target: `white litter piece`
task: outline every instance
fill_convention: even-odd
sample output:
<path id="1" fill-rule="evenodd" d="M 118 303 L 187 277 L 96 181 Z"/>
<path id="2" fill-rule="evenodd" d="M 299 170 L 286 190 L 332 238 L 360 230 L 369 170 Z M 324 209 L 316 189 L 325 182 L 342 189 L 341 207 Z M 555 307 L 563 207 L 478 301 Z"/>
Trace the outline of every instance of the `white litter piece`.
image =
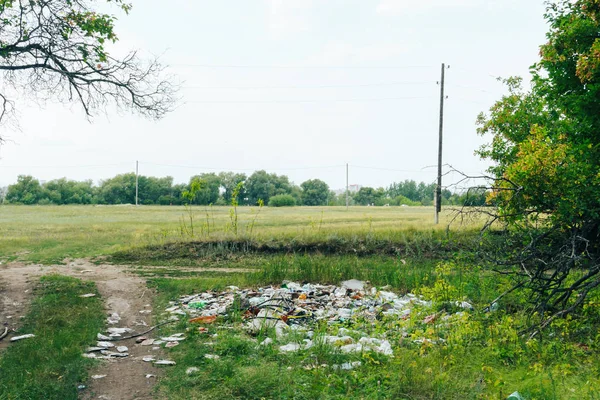
<path id="1" fill-rule="evenodd" d="M 118 352 L 123 353 L 128 352 L 128 350 L 129 350 L 127 346 L 119 346 L 116 348 Z"/>
<path id="2" fill-rule="evenodd" d="M 186 373 L 187 375 L 191 375 L 197 372 L 199 372 L 200 369 L 197 367 L 190 367 L 186 369 Z"/>
<path id="3" fill-rule="evenodd" d="M 165 337 L 161 337 L 161 340 L 165 342 L 181 341 L 185 340 L 185 337 L 183 337 L 172 335 L 174 336 Z"/>
<path id="4" fill-rule="evenodd" d="M 359 280 L 353 279 L 342 282 L 341 285 L 342 287 L 348 289 L 358 291 L 363 291 L 365 286 L 365 282 Z"/>
<path id="5" fill-rule="evenodd" d="M 262 342 L 260 344 L 261 346 L 265 346 L 269 345 L 273 343 L 273 339 L 269 338 L 267 338 Z"/>
<path id="6" fill-rule="evenodd" d="M 149 346 L 154 344 L 155 340 L 153 339 L 147 339 L 143 341 L 139 344 L 142 346 Z"/>
<path id="7" fill-rule="evenodd" d="M 11 338 L 10 340 L 11 342 L 15 342 L 21 340 L 35 337 L 35 335 L 33 334 L 24 334 L 26 335 L 16 336 Z"/>
<path id="8" fill-rule="evenodd" d="M 94 379 L 101 379 L 106 377 L 108 375 L 92 375 L 91 378 Z"/>
<path id="9" fill-rule="evenodd" d="M 103 349 L 113 348 L 114 346 L 114 344 L 110 342 L 104 341 L 98 341 L 96 345 L 98 347 L 105 348 Z"/>
<path id="10" fill-rule="evenodd" d="M 148 379 L 154 377 L 156 377 L 156 375 L 152 374 L 146 374 L 145 378 L 146 377 Z"/>
<path id="11" fill-rule="evenodd" d="M 155 356 L 145 356 L 141 359 L 145 362 L 152 362 L 156 360 L 154 357 Z"/>
<path id="12" fill-rule="evenodd" d="M 120 328 L 112 327 L 107 330 L 111 335 L 113 334 L 117 334 L 121 335 L 127 333 L 131 333 L 132 331 L 132 329 L 128 328 Z"/>
<path id="13" fill-rule="evenodd" d="M 79 296 L 79 297 L 84 298 L 96 297 L 95 296 L 97 295 L 94 293 L 87 293 L 89 294 L 84 294 Z"/>
<path id="14" fill-rule="evenodd" d="M 335 370 L 341 369 L 342 370 L 351 370 L 362 365 L 362 362 L 360 361 L 357 361 L 353 362 L 347 362 L 340 365 L 334 365 L 331 367 Z"/>
<path id="15" fill-rule="evenodd" d="M 104 335 L 100 333 L 97 334 L 97 339 L 102 341 L 106 341 L 112 339 L 108 336 Z"/>
<path id="16" fill-rule="evenodd" d="M 156 365 L 176 365 L 176 362 L 169 360 L 159 360 L 153 363 Z"/>
<path id="17" fill-rule="evenodd" d="M 220 356 L 219 355 L 209 354 L 205 354 L 204 357 L 208 359 L 212 359 L 216 360 L 220 358 Z"/>
<path id="18" fill-rule="evenodd" d="M 114 352 L 106 350 L 102 351 L 101 350 L 101 354 L 108 357 L 128 357 L 129 355 L 128 353 L 124 353 Z"/>

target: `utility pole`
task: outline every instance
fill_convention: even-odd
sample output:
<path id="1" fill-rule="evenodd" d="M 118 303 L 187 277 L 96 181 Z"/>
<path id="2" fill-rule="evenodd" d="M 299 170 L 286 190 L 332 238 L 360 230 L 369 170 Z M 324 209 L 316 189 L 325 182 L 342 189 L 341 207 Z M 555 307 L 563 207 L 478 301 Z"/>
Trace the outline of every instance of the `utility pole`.
<path id="1" fill-rule="evenodd" d="M 348 180 L 349 172 L 349 167 L 347 162 L 346 167 L 346 208 L 348 211 L 349 205 L 349 178 Z"/>
<path id="2" fill-rule="evenodd" d="M 136 178 L 135 197 L 135 205 L 138 206 L 138 187 L 139 167 L 139 163 L 136 159 Z"/>
<path id="3" fill-rule="evenodd" d="M 442 195 L 442 156 L 443 134 L 444 110 L 444 105 L 445 95 L 444 91 L 445 87 L 445 71 L 446 67 L 444 63 L 442 63 L 441 70 L 440 93 L 440 105 L 439 128 L 439 137 L 437 182 L 435 194 L 435 209 L 434 220 L 435 224 L 439 224 L 439 214 L 441 211 Z"/>

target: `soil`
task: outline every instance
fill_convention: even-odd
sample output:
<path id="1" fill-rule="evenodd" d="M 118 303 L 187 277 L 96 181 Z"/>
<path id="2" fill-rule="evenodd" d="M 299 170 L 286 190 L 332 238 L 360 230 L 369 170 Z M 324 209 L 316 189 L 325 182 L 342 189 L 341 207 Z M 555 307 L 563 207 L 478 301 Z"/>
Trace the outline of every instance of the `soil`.
<path id="1" fill-rule="evenodd" d="M 45 266 L 41 265 L 29 265 L 21 263 L 11 263 L 0 265 L 0 335 L 4 330 L 5 326 L 9 328 L 9 336 L 0 342 L 0 350 L 8 346 L 10 337 L 19 324 L 21 317 L 26 313 L 31 297 L 32 286 L 40 276 L 55 273 L 79 278 L 95 282 L 105 303 L 107 315 L 117 312 L 122 320 L 114 327 L 128 327 L 137 332 L 143 332 L 151 326 L 153 321 L 152 313 L 139 313 L 143 310 L 151 310 L 153 292 L 147 288 L 145 280 L 128 272 L 126 266 L 104 265 L 95 265 L 86 260 L 73 260 L 64 265 Z M 151 363 L 142 361 L 142 356 L 153 355 L 160 358 L 160 351 L 152 350 L 152 346 L 141 346 L 135 343 L 135 338 L 114 343 L 117 345 L 124 345 L 128 347 L 130 356 L 113 360 L 102 361 L 94 370 L 90 371 L 90 375 L 107 375 L 100 379 L 90 379 L 79 398 L 86 399 L 124 400 L 135 399 L 151 399 L 154 385 L 161 375 L 162 370 Z M 154 332 L 147 335 L 152 338 Z"/>

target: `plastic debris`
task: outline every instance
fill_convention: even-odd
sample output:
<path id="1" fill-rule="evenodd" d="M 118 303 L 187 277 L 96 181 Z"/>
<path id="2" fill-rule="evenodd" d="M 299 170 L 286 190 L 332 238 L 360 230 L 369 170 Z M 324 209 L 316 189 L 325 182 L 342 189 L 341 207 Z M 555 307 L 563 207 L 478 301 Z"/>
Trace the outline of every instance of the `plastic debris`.
<path id="1" fill-rule="evenodd" d="M 167 342 L 165 346 L 167 348 L 171 348 L 175 347 L 179 345 L 179 342 L 177 341 L 170 341 L 172 342 Z"/>
<path id="2" fill-rule="evenodd" d="M 156 377 L 156 375 L 152 374 L 147 374 L 144 376 L 148 379 L 149 378 Z"/>
<path id="3" fill-rule="evenodd" d="M 195 373 L 200 371 L 201 370 L 197 367 L 190 367 L 186 369 L 186 373 L 187 375 L 191 375 Z"/>
<path id="4" fill-rule="evenodd" d="M 215 322 L 216 320 L 216 315 L 211 315 L 213 316 L 202 316 L 190 319 L 189 322 L 192 323 L 197 323 L 210 324 Z"/>
<path id="5" fill-rule="evenodd" d="M 127 346 L 119 346 L 115 349 L 119 352 L 122 353 L 128 352 L 128 350 L 129 350 Z"/>
<path id="6" fill-rule="evenodd" d="M 95 296 L 97 295 L 94 293 L 87 293 L 89 294 L 84 294 L 79 296 L 79 297 L 84 298 L 96 297 Z"/>
<path id="7" fill-rule="evenodd" d="M 110 342 L 102 341 L 98 341 L 100 342 L 97 342 L 96 346 L 104 349 L 113 348 L 114 346 L 114 344 Z"/>
<path id="8" fill-rule="evenodd" d="M 517 391 L 508 396 L 507 400 L 525 400 L 525 398 Z"/>
<path id="9" fill-rule="evenodd" d="M 130 355 L 127 353 L 114 352 L 106 350 L 102 350 L 101 353 L 101 354 L 110 358 L 111 357 L 127 357 Z"/>
<path id="10" fill-rule="evenodd" d="M 362 362 L 360 361 L 356 361 L 354 362 L 347 362 L 340 365 L 332 365 L 332 368 L 335 370 L 339 370 L 337 369 L 344 370 L 351 370 L 362 365 Z"/>
<path id="11" fill-rule="evenodd" d="M 205 354 L 204 357 L 208 359 L 211 359 L 216 360 L 220 358 L 220 356 L 219 355 L 209 354 Z"/>
<path id="12" fill-rule="evenodd" d="M 169 360 L 159 360 L 154 362 L 155 365 L 176 365 L 176 362 Z"/>
<path id="13" fill-rule="evenodd" d="M 146 356 L 141 359 L 145 362 L 154 362 L 156 359 L 155 360 L 154 356 Z"/>
<path id="14" fill-rule="evenodd" d="M 108 375 L 92 375 L 91 378 L 96 380 L 97 379 L 101 379 L 106 377 Z"/>
<path id="15" fill-rule="evenodd" d="M 155 340 L 153 339 L 146 339 L 141 342 L 140 343 L 141 346 L 149 346 L 154 344 L 155 342 Z"/>
<path id="16" fill-rule="evenodd" d="M 101 341 L 107 341 L 111 339 L 109 336 L 104 335 L 100 333 L 97 334 L 97 339 Z"/>
<path id="17" fill-rule="evenodd" d="M 107 318 L 107 320 L 108 324 L 113 325 L 115 325 L 119 323 L 121 319 L 118 313 L 112 313 L 110 317 Z"/>
<path id="18" fill-rule="evenodd" d="M 35 335 L 33 334 L 24 334 L 26 335 L 16 336 L 11 338 L 10 340 L 11 342 L 15 342 L 21 340 L 35 337 Z"/>

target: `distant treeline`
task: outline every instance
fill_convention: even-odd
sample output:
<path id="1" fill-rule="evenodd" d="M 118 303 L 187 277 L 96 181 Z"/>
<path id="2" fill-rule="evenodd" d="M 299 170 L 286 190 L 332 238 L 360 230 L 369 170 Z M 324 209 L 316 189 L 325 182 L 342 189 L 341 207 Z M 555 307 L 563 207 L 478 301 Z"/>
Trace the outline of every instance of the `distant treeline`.
<path id="1" fill-rule="evenodd" d="M 316 206 L 340 206 L 346 204 L 346 195 L 333 192 L 326 183 L 318 179 L 307 180 L 298 186 L 293 184 L 285 175 L 270 174 L 265 171 L 257 171 L 250 175 L 230 172 L 210 173 L 193 176 L 187 184 L 174 184 L 172 176 L 160 178 L 144 176 L 138 176 L 138 204 L 149 205 L 181 205 L 190 202 L 181 194 L 190 190 L 192 182 L 200 182 L 200 189 L 195 191 L 195 195 L 190 203 L 200 205 L 231 205 L 232 197 L 236 192 L 239 205 L 257 205 L 261 199 L 265 205 L 276 206 L 291 206 L 295 205 Z M 20 175 L 16 183 L 0 191 L 0 198 L 5 203 L 30 205 L 35 204 L 53 204 L 57 205 L 74 204 L 135 204 L 136 176 L 132 173 L 118 175 L 103 181 L 96 185 L 91 180 L 75 181 L 62 178 L 43 183 L 31 176 Z M 393 183 L 387 188 L 379 188 L 363 187 L 357 192 L 350 194 L 350 205 L 400 206 L 433 205 L 435 184 L 417 183 L 411 179 L 403 182 Z M 442 190 L 443 204 L 458 205 L 484 205 L 486 200 L 486 190 L 480 190 L 459 194 L 446 190 Z"/>

